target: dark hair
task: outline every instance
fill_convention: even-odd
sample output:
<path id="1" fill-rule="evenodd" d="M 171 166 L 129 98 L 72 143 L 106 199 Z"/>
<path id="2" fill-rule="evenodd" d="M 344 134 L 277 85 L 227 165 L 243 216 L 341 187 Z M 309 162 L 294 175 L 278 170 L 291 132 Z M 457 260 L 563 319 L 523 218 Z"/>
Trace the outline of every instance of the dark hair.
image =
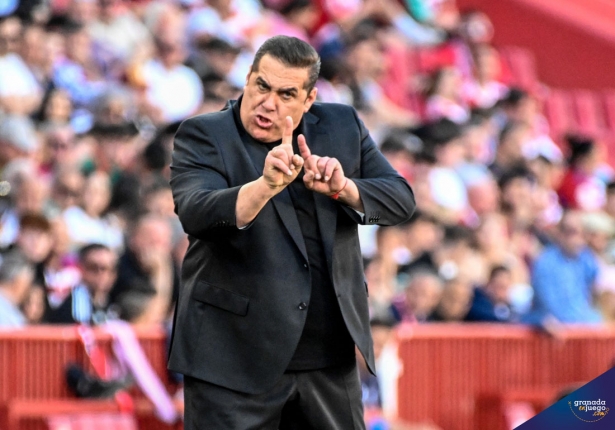
<path id="1" fill-rule="evenodd" d="M 569 160 L 568 160 L 570 165 L 574 165 L 581 159 L 585 157 L 590 154 L 593 150 L 595 146 L 593 139 L 589 137 L 580 135 L 572 135 L 566 135 L 565 139 L 569 147 L 570 151 Z"/>
<path id="2" fill-rule="evenodd" d="M 516 87 L 512 87 L 507 94 L 501 101 L 501 105 L 506 108 L 512 108 L 516 107 L 524 100 L 530 96 L 528 92 L 522 89 Z"/>
<path id="3" fill-rule="evenodd" d="M 47 233 L 51 231 L 51 223 L 44 215 L 36 213 L 28 213 L 23 215 L 20 219 L 20 230 L 31 229 L 41 231 Z"/>
<path id="4" fill-rule="evenodd" d="M 98 243 L 92 243 L 81 247 L 78 253 L 79 259 L 79 260 L 82 264 L 90 253 L 95 251 L 104 250 L 111 251 L 111 249 L 105 245 Z"/>
<path id="5" fill-rule="evenodd" d="M 285 36 L 274 36 L 263 43 L 256 53 L 251 68 L 251 73 L 258 71 L 259 65 L 263 56 L 267 54 L 280 61 L 287 66 L 295 68 L 302 68 L 309 69 L 309 76 L 304 88 L 309 92 L 313 89 L 317 80 L 319 75 L 321 62 L 318 54 L 312 46 L 298 38 Z"/>
<path id="6" fill-rule="evenodd" d="M 380 316 L 371 318 L 370 321 L 370 328 L 379 327 L 387 329 L 392 329 L 395 327 L 396 323 L 395 319 L 390 315 L 386 315 L 384 316 Z"/>
<path id="7" fill-rule="evenodd" d="M 314 7 L 311 0 L 290 0 L 279 9 L 280 14 L 286 17 L 295 12 L 303 10 L 310 7 Z"/>
<path id="8" fill-rule="evenodd" d="M 517 131 L 528 127 L 523 123 L 515 121 L 508 121 L 500 132 L 498 141 L 500 144 L 507 139 L 513 134 Z"/>
<path id="9" fill-rule="evenodd" d="M 119 318 L 125 321 L 132 322 L 144 314 L 155 295 L 155 291 L 146 289 L 149 286 L 143 281 L 134 281 L 130 290 L 120 294 L 117 300 L 119 307 Z"/>
<path id="10" fill-rule="evenodd" d="M 423 143 L 420 138 L 403 130 L 392 130 L 385 138 L 380 146 L 380 150 L 382 154 L 390 153 L 392 154 L 402 152 L 414 154 L 423 149 Z"/>
<path id="11" fill-rule="evenodd" d="M 519 164 L 512 167 L 508 170 L 503 173 L 498 182 L 499 190 L 504 190 L 511 182 L 517 179 L 525 179 L 530 182 L 534 182 L 535 178 L 534 174 L 523 164 Z"/>
<path id="12" fill-rule="evenodd" d="M 493 267 L 492 266 L 489 277 L 489 281 L 491 281 L 497 276 L 501 273 L 506 273 L 510 274 L 511 273 L 510 269 L 506 266 L 502 265 L 497 265 Z"/>

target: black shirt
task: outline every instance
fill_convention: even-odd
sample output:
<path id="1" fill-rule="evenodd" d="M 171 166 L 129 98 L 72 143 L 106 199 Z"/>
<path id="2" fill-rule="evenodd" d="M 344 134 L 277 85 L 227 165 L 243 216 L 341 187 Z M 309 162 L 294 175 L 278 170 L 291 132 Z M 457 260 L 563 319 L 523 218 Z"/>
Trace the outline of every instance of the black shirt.
<path id="1" fill-rule="evenodd" d="M 306 322 L 298 345 L 287 370 L 291 371 L 320 369 L 345 363 L 354 360 L 354 343 L 347 329 L 340 310 L 327 266 L 324 248 L 317 219 L 313 192 L 307 189 L 303 182 L 303 169 L 298 176 L 287 188 L 291 197 L 307 251 L 311 280 L 311 296 L 308 304 Z M 260 158 L 256 161 L 263 165 L 268 151 L 282 142 L 263 143 L 249 135 L 242 125 L 239 112 L 241 98 L 234 108 L 234 118 L 243 141 L 247 144 L 255 147 Z M 293 151 L 298 154 L 297 137 L 303 127 L 300 123 L 293 134 Z"/>

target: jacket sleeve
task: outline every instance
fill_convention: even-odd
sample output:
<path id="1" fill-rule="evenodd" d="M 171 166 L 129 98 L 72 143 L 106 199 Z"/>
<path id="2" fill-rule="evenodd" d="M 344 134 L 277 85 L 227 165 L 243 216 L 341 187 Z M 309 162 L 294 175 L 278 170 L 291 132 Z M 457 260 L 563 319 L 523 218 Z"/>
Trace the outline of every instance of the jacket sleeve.
<path id="1" fill-rule="evenodd" d="M 399 224 L 409 219 L 414 212 L 416 206 L 413 192 L 407 181 L 396 172 L 377 148 L 368 131 L 353 109 L 354 118 L 360 130 L 361 146 L 361 157 L 360 178 L 351 178 L 357 185 L 364 208 L 364 216 L 362 220 L 353 209 L 345 207 L 346 212 L 354 219 L 361 224 L 369 225 L 373 224 L 388 226 Z"/>
<path id="2" fill-rule="evenodd" d="M 240 186 L 229 187 L 226 168 L 214 137 L 208 134 L 203 119 L 198 116 L 187 120 L 182 123 L 175 136 L 172 158 L 170 182 L 172 189 L 176 212 L 186 233 L 197 238 L 203 238 L 214 230 L 236 226 L 236 202 Z"/>

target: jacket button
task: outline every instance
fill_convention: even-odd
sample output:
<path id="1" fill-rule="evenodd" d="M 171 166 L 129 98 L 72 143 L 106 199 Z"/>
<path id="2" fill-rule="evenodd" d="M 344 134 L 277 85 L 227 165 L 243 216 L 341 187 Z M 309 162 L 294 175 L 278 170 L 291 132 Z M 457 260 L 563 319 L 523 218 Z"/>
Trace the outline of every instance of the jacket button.
<path id="1" fill-rule="evenodd" d="M 307 304 L 305 302 L 301 302 L 298 306 L 298 309 L 301 310 L 305 310 L 307 308 Z"/>

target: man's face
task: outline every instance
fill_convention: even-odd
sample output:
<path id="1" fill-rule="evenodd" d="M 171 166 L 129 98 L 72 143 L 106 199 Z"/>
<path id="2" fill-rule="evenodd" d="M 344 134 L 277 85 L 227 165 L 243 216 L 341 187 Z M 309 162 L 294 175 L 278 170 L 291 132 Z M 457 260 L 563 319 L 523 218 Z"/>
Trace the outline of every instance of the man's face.
<path id="1" fill-rule="evenodd" d="M 99 292 L 109 292 L 115 282 L 116 274 L 116 268 L 117 260 L 115 255 L 112 251 L 105 249 L 97 249 L 89 252 L 81 263 L 82 279 L 83 283 L 88 287 L 92 293 Z"/>
<path id="2" fill-rule="evenodd" d="M 583 232 L 582 222 L 579 213 L 569 213 L 564 216 L 560 222 L 559 228 L 560 238 L 560 244 L 562 248 L 567 254 L 575 256 L 581 251 L 586 244 Z"/>
<path id="3" fill-rule="evenodd" d="M 269 55 L 264 55 L 260 60 L 258 71 L 249 73 L 245 87 L 240 112 L 241 121 L 249 134 L 254 138 L 263 142 L 274 142 L 281 139 L 286 116 L 290 116 L 293 120 L 294 128 L 298 125 L 304 113 L 308 111 L 316 98 L 317 89 L 313 89 L 308 93 L 305 87 L 308 77 L 308 69 L 289 67 Z"/>

